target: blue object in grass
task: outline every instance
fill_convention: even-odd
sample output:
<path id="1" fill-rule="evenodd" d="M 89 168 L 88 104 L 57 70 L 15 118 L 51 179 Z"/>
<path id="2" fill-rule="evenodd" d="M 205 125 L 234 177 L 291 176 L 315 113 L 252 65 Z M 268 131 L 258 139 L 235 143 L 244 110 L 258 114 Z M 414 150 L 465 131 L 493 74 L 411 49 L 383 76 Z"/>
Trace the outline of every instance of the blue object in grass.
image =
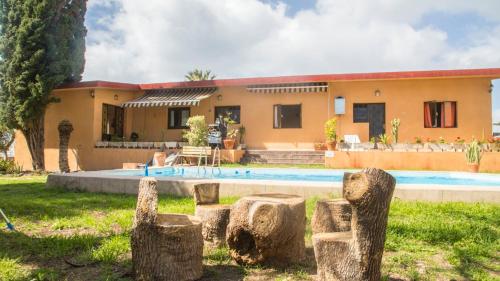
<path id="1" fill-rule="evenodd" d="M 15 229 L 13 225 L 6 216 L 2 210 L 3 209 L 0 209 L 0 213 L 2 216 L 7 226 L 7 227 L 10 231 L 14 231 Z"/>
<path id="2" fill-rule="evenodd" d="M 149 176 L 148 165 L 148 163 L 145 164 L 144 176 L 147 176 L 145 177 Z"/>

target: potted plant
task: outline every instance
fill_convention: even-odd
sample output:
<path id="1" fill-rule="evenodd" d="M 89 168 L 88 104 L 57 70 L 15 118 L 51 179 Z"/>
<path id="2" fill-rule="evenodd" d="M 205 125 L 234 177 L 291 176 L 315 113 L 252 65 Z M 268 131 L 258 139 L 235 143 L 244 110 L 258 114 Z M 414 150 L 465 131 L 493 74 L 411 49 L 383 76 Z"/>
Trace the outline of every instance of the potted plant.
<path id="1" fill-rule="evenodd" d="M 232 129 L 227 132 L 227 137 L 223 140 L 225 149 L 233 149 L 234 147 L 236 138 L 238 134 L 238 130 L 234 129 Z"/>
<path id="2" fill-rule="evenodd" d="M 317 151 L 322 151 L 326 150 L 326 146 L 325 143 L 317 142 L 315 142 L 314 145 L 314 150 Z"/>
<path id="3" fill-rule="evenodd" d="M 336 141 L 337 137 L 336 132 L 336 118 L 333 118 L 326 121 L 324 126 L 326 141 L 327 149 L 330 150 L 335 150 L 336 146 Z"/>
<path id="4" fill-rule="evenodd" d="M 394 142 L 397 143 L 398 143 L 399 137 L 399 132 L 400 120 L 399 118 L 395 118 L 391 121 L 392 133 L 392 134 L 394 138 Z"/>
<path id="5" fill-rule="evenodd" d="M 466 149 L 466 158 L 468 167 L 470 172 L 477 173 L 479 170 L 480 161 L 482 156 L 482 153 L 481 148 L 477 140 L 473 140 Z"/>

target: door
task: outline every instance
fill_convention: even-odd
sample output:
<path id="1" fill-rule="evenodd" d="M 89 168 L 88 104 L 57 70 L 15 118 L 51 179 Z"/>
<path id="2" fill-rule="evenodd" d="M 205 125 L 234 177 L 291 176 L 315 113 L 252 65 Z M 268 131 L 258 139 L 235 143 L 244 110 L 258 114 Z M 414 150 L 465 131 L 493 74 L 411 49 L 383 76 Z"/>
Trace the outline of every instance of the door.
<path id="1" fill-rule="evenodd" d="M 373 137 L 378 138 L 378 136 L 385 133 L 385 104 L 381 103 L 382 104 L 368 104 L 367 106 L 369 125 L 369 136 L 370 140 Z"/>

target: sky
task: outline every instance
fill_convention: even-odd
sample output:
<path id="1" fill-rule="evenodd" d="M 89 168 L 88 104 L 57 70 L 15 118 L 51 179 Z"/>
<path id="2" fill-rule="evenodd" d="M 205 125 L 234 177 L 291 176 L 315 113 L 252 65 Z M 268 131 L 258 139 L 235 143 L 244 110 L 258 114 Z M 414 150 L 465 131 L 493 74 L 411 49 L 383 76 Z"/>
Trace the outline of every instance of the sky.
<path id="1" fill-rule="evenodd" d="M 500 0 L 421 0 L 417 1 L 397 0 L 173 0 L 89 0 L 86 24 L 88 31 L 84 80 L 102 80 L 137 83 L 181 81 L 187 72 L 196 68 L 209 69 L 220 78 L 229 78 L 307 74 L 474 68 L 500 67 Z M 500 123 L 500 79 L 494 82 L 493 99 L 493 119 Z M 494 129 L 500 131 L 500 126 Z"/>

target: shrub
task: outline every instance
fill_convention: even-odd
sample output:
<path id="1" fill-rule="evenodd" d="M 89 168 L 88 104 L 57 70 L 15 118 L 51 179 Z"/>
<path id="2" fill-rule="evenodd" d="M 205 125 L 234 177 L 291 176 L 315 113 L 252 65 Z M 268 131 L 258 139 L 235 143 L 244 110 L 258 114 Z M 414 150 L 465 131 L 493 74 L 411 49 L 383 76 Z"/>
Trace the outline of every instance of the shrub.
<path id="1" fill-rule="evenodd" d="M 380 136 L 379 134 L 379 139 L 381 143 L 386 145 L 389 144 L 390 138 L 391 137 L 385 134 L 381 134 Z"/>
<path id="2" fill-rule="evenodd" d="M 209 144 L 207 139 L 208 133 L 208 128 L 205 122 L 205 116 L 192 116 L 187 121 L 187 125 L 189 128 L 189 130 L 184 131 L 183 136 L 188 141 L 189 145 L 194 146 L 205 146 Z"/>
<path id="3" fill-rule="evenodd" d="M 13 161 L 11 160 L 0 159 L 0 173 L 13 174 L 21 174 L 22 172 L 22 167 Z"/>
<path id="4" fill-rule="evenodd" d="M 337 121 L 336 118 L 333 118 L 326 121 L 324 127 L 326 140 L 329 141 L 335 141 L 337 137 L 336 132 L 336 125 Z"/>

